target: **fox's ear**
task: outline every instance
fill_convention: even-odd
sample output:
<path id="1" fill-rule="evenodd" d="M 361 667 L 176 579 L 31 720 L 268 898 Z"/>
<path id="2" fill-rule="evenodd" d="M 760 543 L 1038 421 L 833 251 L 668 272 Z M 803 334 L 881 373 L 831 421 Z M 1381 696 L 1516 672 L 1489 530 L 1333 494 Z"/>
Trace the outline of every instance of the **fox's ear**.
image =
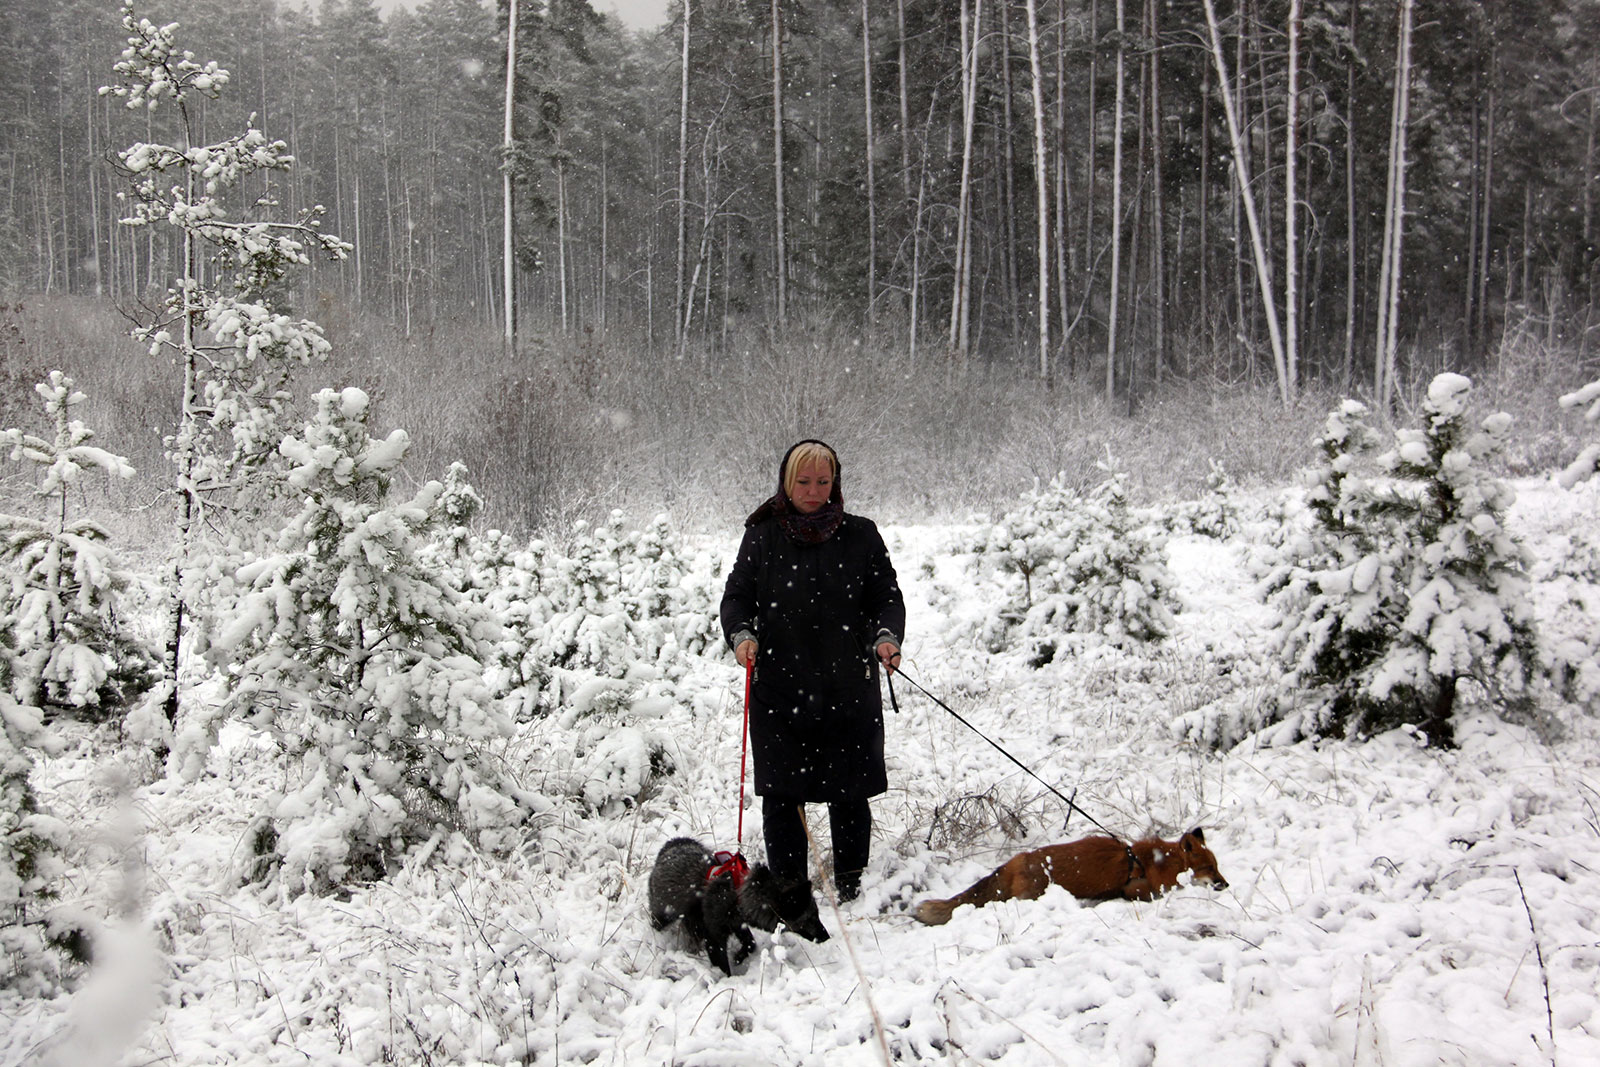
<path id="1" fill-rule="evenodd" d="M 1205 843 L 1204 833 L 1203 828 L 1197 826 L 1190 831 L 1188 834 L 1201 844 Z"/>

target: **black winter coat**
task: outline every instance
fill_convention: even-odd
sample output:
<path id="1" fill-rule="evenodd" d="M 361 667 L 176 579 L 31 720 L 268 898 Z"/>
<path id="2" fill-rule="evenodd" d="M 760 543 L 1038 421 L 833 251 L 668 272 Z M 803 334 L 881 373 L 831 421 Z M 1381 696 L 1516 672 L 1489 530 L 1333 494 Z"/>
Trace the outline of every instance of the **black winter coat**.
<path id="1" fill-rule="evenodd" d="M 897 645 L 903 637 L 906 609 L 882 535 L 870 520 L 846 513 L 833 535 L 819 544 L 800 544 L 789 537 L 776 518 L 767 518 L 747 528 L 721 603 L 721 623 L 729 643 L 744 630 L 755 633 L 758 649 L 750 702 L 750 737 L 754 762 L 755 792 L 819 803 L 873 796 L 885 791 L 884 728 L 875 648 L 884 630 Z"/>

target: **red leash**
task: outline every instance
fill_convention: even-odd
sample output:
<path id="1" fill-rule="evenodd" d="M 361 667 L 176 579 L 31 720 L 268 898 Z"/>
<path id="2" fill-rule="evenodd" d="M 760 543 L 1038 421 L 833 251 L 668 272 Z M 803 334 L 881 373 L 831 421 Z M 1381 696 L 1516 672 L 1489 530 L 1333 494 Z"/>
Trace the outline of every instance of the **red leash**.
<path id="1" fill-rule="evenodd" d="M 730 875 L 736 890 L 740 888 L 748 873 L 748 863 L 742 854 L 742 833 L 744 796 L 748 742 L 748 729 L 751 687 L 753 678 L 754 662 L 753 656 L 746 668 L 746 679 L 741 746 L 740 791 L 738 809 L 738 850 L 731 853 L 725 850 L 714 853 L 714 864 L 706 875 L 708 882 L 725 873 Z"/>
<path id="2" fill-rule="evenodd" d="M 746 680 L 741 741 L 741 764 L 738 830 L 738 845 L 742 852 L 742 832 L 743 808 L 748 740 L 749 709 L 754 667 L 754 657 L 752 656 L 746 666 Z"/>

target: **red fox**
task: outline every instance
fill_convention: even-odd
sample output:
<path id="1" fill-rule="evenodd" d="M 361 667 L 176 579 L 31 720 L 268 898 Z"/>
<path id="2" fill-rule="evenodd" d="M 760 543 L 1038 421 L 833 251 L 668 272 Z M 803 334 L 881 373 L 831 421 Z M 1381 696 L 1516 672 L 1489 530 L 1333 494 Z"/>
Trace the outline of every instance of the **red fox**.
<path id="1" fill-rule="evenodd" d="M 1202 828 L 1196 827 L 1175 842 L 1152 838 L 1128 843 L 1109 837 L 1095 836 L 1020 853 L 965 891 L 947 900 L 932 899 L 921 902 L 914 911 L 915 918 L 928 925 L 946 924 L 955 908 L 968 903 L 977 906 L 1009 899 L 1035 899 L 1053 882 L 1081 899 L 1121 898 L 1147 900 L 1176 887 L 1182 871 L 1193 872 L 1193 881 L 1220 890 L 1228 887 L 1212 852 L 1206 847 Z"/>

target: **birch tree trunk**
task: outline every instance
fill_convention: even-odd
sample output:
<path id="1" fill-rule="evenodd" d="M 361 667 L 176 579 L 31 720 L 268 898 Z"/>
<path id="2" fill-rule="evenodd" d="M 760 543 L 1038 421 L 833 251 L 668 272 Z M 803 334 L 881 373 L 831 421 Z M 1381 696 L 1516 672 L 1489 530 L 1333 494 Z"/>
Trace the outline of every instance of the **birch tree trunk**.
<path id="1" fill-rule="evenodd" d="M 1048 388 L 1051 382 L 1050 349 L 1050 278 L 1051 274 L 1049 188 L 1042 80 L 1036 0 L 1026 0 L 1026 12 L 1032 94 L 1037 227 L 1037 300 L 1039 373 Z"/>
<path id="2" fill-rule="evenodd" d="M 785 175 L 782 46 L 782 25 L 780 0 L 770 0 L 772 47 L 773 143 L 774 195 L 774 229 L 776 268 L 776 322 L 780 329 L 787 324 L 787 263 L 785 201 Z"/>
<path id="3" fill-rule="evenodd" d="M 869 325 L 875 323 L 877 245 L 876 174 L 875 167 L 876 148 L 872 96 L 872 59 L 868 0 L 861 0 L 861 29 L 867 206 L 868 216 L 868 267 L 866 319 Z"/>
<path id="4" fill-rule="evenodd" d="M 1163 174 L 1164 145 L 1162 135 L 1161 90 L 1161 50 L 1158 0 L 1148 0 L 1148 36 L 1152 43 L 1150 85 L 1150 127 L 1153 146 L 1152 163 L 1152 262 L 1155 298 L 1154 379 L 1159 384 L 1162 379 L 1167 352 L 1166 314 L 1169 290 L 1166 261 L 1165 184 Z"/>
<path id="5" fill-rule="evenodd" d="M 688 155 L 689 77 L 689 52 L 691 36 L 691 14 L 692 0 L 684 0 L 680 60 L 680 104 L 676 201 L 676 263 L 674 297 L 674 342 L 678 359 L 684 357 L 686 312 L 684 307 L 687 246 L 687 177 Z"/>
<path id="6" fill-rule="evenodd" d="M 516 324 L 515 303 L 513 187 L 515 73 L 516 69 L 519 0 L 509 0 L 508 16 L 506 72 L 504 102 L 502 177 L 502 252 L 503 341 L 508 354 L 514 353 Z"/>
<path id="7" fill-rule="evenodd" d="M 1213 1 L 1204 0 L 1212 58 L 1218 77 L 1218 87 L 1223 105 L 1234 163 L 1234 170 L 1240 201 L 1249 229 L 1255 264 L 1258 289 L 1266 316 L 1281 400 L 1286 408 L 1293 398 L 1290 386 L 1276 307 L 1273 297 L 1269 263 L 1250 184 L 1248 159 L 1242 140 Z"/>
<path id="8" fill-rule="evenodd" d="M 975 117 L 977 45 L 981 29 L 981 0 L 975 0 L 970 14 L 965 0 L 960 0 L 963 121 L 963 143 L 960 188 L 957 211 L 957 237 L 949 344 L 957 369 L 964 372 L 968 341 L 971 259 L 971 178 Z"/>
<path id="9" fill-rule="evenodd" d="M 1285 353 L 1288 387 L 1291 394 L 1297 392 L 1298 364 L 1298 303 L 1299 264 L 1297 257 L 1297 163 L 1299 108 L 1299 45 L 1302 0 L 1290 0 L 1288 35 L 1288 77 L 1285 130 L 1285 254 L 1284 259 Z"/>
<path id="10" fill-rule="evenodd" d="M 1381 410 L 1388 411 L 1393 393 L 1398 331 L 1398 319 L 1404 224 L 1406 163 L 1409 117 L 1410 56 L 1414 0 L 1401 0 L 1389 151 L 1384 240 L 1379 292 L 1378 338 L 1374 393 Z"/>
<path id="11" fill-rule="evenodd" d="M 1121 236 L 1123 137 L 1123 118 L 1125 103 L 1126 46 L 1124 40 L 1125 18 L 1125 0 L 1116 0 L 1116 28 L 1117 46 L 1115 76 L 1114 123 L 1113 127 L 1112 202 L 1110 219 L 1111 257 L 1105 379 L 1105 394 L 1108 401 L 1114 397 L 1116 363 L 1118 351 L 1118 330 L 1122 241 Z"/>
<path id="12" fill-rule="evenodd" d="M 909 203 L 912 196 L 910 171 L 911 167 L 909 142 L 911 135 L 909 103 L 909 85 L 907 67 L 905 0 L 896 0 L 898 85 L 902 187 L 904 202 Z"/>

